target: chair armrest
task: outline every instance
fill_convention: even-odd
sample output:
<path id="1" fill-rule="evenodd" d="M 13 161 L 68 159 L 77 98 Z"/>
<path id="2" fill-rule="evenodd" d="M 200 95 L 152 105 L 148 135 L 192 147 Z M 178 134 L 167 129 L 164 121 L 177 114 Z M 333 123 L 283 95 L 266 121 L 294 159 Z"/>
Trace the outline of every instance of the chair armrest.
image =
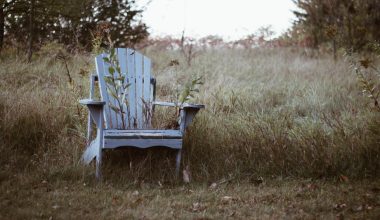
<path id="1" fill-rule="evenodd" d="M 205 105 L 201 104 L 195 104 L 185 103 L 182 105 L 182 109 L 186 109 L 184 110 L 192 108 L 193 109 L 200 109 L 205 108 Z"/>
<path id="2" fill-rule="evenodd" d="M 97 101 L 90 99 L 83 99 L 79 101 L 80 104 L 85 105 L 88 107 L 91 117 L 94 121 L 98 128 L 101 128 L 103 125 L 103 118 L 102 114 L 104 107 L 104 105 L 107 103 L 104 101 Z"/>
<path id="3" fill-rule="evenodd" d="M 198 109 L 205 108 L 205 105 L 197 104 L 183 103 L 182 106 L 178 103 L 171 102 L 155 101 L 151 104 L 156 105 L 163 106 L 176 107 L 181 106 L 180 109 L 193 108 Z"/>
<path id="4" fill-rule="evenodd" d="M 104 101 L 98 101 L 90 99 L 83 99 L 79 101 L 80 104 L 85 105 L 101 106 L 103 106 L 107 103 Z"/>
<path id="5" fill-rule="evenodd" d="M 180 123 L 179 121 L 180 127 L 180 131 L 183 133 L 185 133 L 186 128 L 189 126 L 200 109 L 205 108 L 205 105 L 200 104 L 196 104 L 184 103 L 181 105 L 179 103 L 167 102 L 157 101 L 155 101 L 151 104 L 156 105 L 174 107 L 180 107 Z"/>

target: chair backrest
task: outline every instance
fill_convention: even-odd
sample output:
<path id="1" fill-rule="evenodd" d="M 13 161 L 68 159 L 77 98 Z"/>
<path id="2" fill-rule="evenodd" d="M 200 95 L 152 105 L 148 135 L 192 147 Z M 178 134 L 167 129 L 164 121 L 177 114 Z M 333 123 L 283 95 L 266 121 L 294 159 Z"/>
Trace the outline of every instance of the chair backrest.
<path id="1" fill-rule="evenodd" d="M 112 106 L 118 106 L 118 100 L 107 91 L 107 85 L 104 76 L 110 76 L 109 69 L 110 64 L 104 61 L 104 57 L 108 57 L 108 54 L 100 54 L 95 59 L 101 97 L 106 103 L 104 114 L 105 124 L 106 129 L 136 129 L 151 128 L 151 119 L 152 104 L 154 97 L 154 80 L 151 75 L 151 60 L 140 53 L 132 49 L 118 48 L 115 51 L 119 62 L 121 73 L 126 78 L 125 82 L 128 83 L 126 99 L 128 104 L 124 106 L 125 112 L 123 113 L 112 110 Z M 120 94 L 121 90 L 117 92 Z"/>

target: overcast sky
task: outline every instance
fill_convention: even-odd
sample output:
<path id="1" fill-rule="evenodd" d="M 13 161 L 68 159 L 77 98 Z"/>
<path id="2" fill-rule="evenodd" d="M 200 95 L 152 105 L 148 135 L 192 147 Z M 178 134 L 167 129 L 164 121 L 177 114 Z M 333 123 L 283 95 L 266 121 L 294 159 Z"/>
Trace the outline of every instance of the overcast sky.
<path id="1" fill-rule="evenodd" d="M 183 29 L 187 30 L 185 35 L 199 38 L 208 35 L 218 35 L 231 40 L 240 38 L 253 33 L 262 26 L 272 25 L 275 32 L 279 34 L 289 28 L 294 17 L 291 11 L 295 9 L 295 7 L 291 0 L 151 0 L 143 14 L 143 20 L 150 28 L 150 32 L 153 36 L 162 35 L 167 35 L 180 36 Z M 138 4 L 144 5 L 150 0 L 137 0 Z"/>

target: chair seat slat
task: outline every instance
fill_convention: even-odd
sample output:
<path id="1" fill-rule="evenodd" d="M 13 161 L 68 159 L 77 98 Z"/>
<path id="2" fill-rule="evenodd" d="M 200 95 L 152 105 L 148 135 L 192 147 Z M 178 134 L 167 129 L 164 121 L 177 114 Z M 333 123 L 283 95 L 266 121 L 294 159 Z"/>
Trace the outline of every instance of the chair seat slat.
<path id="1" fill-rule="evenodd" d="M 182 133 L 178 130 L 105 130 L 104 133 L 104 137 L 107 138 L 113 138 L 118 139 L 123 138 L 127 139 L 136 138 L 147 139 L 152 138 L 150 139 L 155 139 L 162 138 L 160 139 L 168 138 L 172 138 L 181 139 L 182 137 Z"/>

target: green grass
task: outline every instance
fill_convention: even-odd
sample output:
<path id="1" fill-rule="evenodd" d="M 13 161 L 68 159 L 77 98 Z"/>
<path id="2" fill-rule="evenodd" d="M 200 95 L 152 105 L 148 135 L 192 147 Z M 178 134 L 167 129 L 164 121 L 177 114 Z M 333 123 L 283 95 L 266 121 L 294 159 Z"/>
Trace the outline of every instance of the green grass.
<path id="1" fill-rule="evenodd" d="M 72 55 L 67 58 L 68 70 L 73 83 L 69 84 L 69 77 L 62 59 L 56 59 L 56 50 L 51 49 L 40 52 L 29 65 L 13 53 L 5 51 L 1 57 L 0 82 L 0 167 L 0 217 L 5 219 L 42 218 L 119 218 L 129 217 L 155 219 L 160 218 L 214 218 L 225 217 L 248 218 L 334 218 L 342 216 L 364 218 L 377 218 L 380 214 L 379 187 L 380 167 L 380 114 L 362 94 L 354 74 L 347 63 L 342 60 L 335 61 L 328 55 L 312 58 L 303 56 L 295 49 L 211 50 L 201 51 L 189 68 L 179 52 L 171 51 L 158 51 L 150 47 L 143 52 L 154 60 L 153 71 L 158 83 L 157 100 L 173 101 L 182 85 L 194 75 L 203 76 L 205 83 L 194 102 L 206 104 L 206 108 L 198 115 L 185 140 L 182 165 L 191 167 L 192 185 L 183 185 L 174 180 L 174 163 L 175 153 L 167 149 L 109 151 L 105 155 L 104 180 L 102 184 L 95 184 L 93 167 L 83 167 L 79 160 L 85 146 L 87 110 L 78 104 L 78 100 L 88 96 L 88 76 L 93 66 L 91 55 Z M 166 127 L 175 114 L 172 110 L 158 107 L 154 124 L 158 127 Z M 208 189 L 211 183 L 230 179 L 213 190 Z M 258 186 L 254 184 L 259 177 L 264 177 L 264 183 Z M 181 65 L 169 66 L 170 62 L 177 59 Z M 334 209 L 335 204 L 346 206 Z M 349 182 L 339 182 L 348 178 Z"/>
<path id="2" fill-rule="evenodd" d="M 198 184 L 179 186 L 168 185 L 159 183 L 146 183 L 142 182 L 120 186 L 108 181 L 101 184 L 57 180 L 51 182 L 44 179 L 37 179 L 32 182 L 26 182 L 18 176 L 1 184 L 0 205 L 1 209 L 0 218 L 5 219 L 124 219 L 222 219 L 228 218 L 239 219 L 339 219 L 347 218 L 376 219 L 380 216 L 380 181 L 342 182 L 299 180 L 269 180 L 257 185 L 247 182 L 232 182 L 219 185 L 212 189 L 206 184 Z"/>

